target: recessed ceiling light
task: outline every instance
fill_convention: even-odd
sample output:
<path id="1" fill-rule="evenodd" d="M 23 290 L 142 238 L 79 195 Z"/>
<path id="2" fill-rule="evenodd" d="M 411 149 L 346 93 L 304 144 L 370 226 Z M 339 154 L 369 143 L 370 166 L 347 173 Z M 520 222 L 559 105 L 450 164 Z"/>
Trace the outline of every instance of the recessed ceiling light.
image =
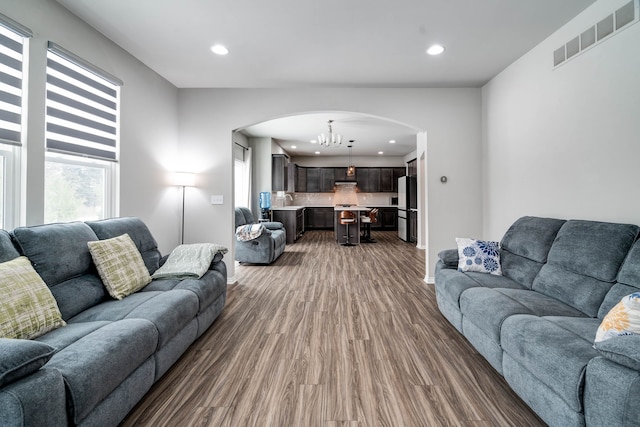
<path id="1" fill-rule="evenodd" d="M 379 151 L 378 154 L 380 155 L 384 154 L 383 151 Z"/>
<path id="2" fill-rule="evenodd" d="M 315 151 L 315 154 L 318 155 L 320 154 L 320 151 Z"/>
<path id="3" fill-rule="evenodd" d="M 317 140 L 312 140 L 310 141 L 312 144 L 316 144 L 317 142 Z"/>
<path id="4" fill-rule="evenodd" d="M 229 53 L 229 51 L 225 46 L 218 44 L 213 46 L 212 45 L 211 50 L 212 52 L 218 55 L 225 55 Z"/>
<path id="5" fill-rule="evenodd" d="M 445 50 L 445 48 L 443 46 L 436 44 L 431 46 L 427 49 L 427 54 L 432 55 L 438 55 L 442 54 Z"/>
<path id="6" fill-rule="evenodd" d="M 296 149 L 298 147 L 294 145 L 291 146 L 292 149 Z"/>
<path id="7" fill-rule="evenodd" d="M 396 142 L 396 140 L 389 140 L 390 145 L 391 144 L 395 144 Z"/>

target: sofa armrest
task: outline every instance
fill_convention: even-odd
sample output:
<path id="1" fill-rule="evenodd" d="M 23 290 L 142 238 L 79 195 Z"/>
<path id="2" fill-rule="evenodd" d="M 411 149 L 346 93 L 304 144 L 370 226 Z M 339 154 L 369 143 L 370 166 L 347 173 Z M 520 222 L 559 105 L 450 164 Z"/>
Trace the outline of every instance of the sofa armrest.
<path id="1" fill-rule="evenodd" d="M 616 363 L 637 371 L 640 371 L 640 335 L 629 335 L 625 336 L 614 337 L 603 341 L 597 342 L 594 346 L 604 357 Z"/>
<path id="2" fill-rule="evenodd" d="M 44 343 L 32 340 L 0 338 L 0 387 L 25 377 L 37 371 L 47 363 L 55 353 L 55 349 Z"/>
<path id="3" fill-rule="evenodd" d="M 447 249 L 439 252 L 438 256 L 442 261 L 446 267 L 451 268 L 457 268 L 458 266 L 459 257 L 457 249 Z"/>
<path id="4" fill-rule="evenodd" d="M 284 225 L 280 222 L 263 222 L 262 225 L 268 230 L 275 230 L 284 229 Z"/>
<path id="5" fill-rule="evenodd" d="M 36 427 L 65 426 L 69 425 L 66 409 L 65 383 L 61 373 L 55 369 L 49 369 L 45 367 L 30 375 L 0 388 L 0 425 L 4 427 L 18 427 L 29 426 Z"/>

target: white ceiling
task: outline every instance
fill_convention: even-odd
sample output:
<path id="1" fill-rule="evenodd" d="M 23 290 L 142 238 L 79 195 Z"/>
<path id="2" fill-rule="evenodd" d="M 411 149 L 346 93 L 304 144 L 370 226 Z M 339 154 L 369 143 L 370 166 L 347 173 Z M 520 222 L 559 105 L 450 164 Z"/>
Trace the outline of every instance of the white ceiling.
<path id="1" fill-rule="evenodd" d="M 480 87 L 506 67 L 594 2 L 595 0 L 298 0 L 56 0 L 62 5 L 119 45 L 179 88 L 242 87 L 247 88 L 284 87 Z M 291 128 L 282 130 L 282 134 L 264 135 L 287 140 L 306 140 L 309 133 L 294 135 L 290 129 L 299 128 L 321 132 L 327 122 L 318 117 L 320 123 L 294 126 L 290 120 L 283 120 Z M 434 57 L 425 54 L 425 50 L 434 42 L 446 46 L 445 54 Z M 225 56 L 213 55 L 209 49 L 215 43 L 225 44 L 231 52 Z M 364 135 L 340 131 L 349 139 L 366 139 Z M 390 134 L 378 129 L 376 135 L 384 141 Z M 407 136 L 400 132 L 394 139 L 401 140 Z M 336 128 L 342 126 L 336 116 Z M 383 151 L 392 151 L 385 143 Z"/>
<path id="2" fill-rule="evenodd" d="M 348 155 L 349 140 L 353 140 L 352 149 L 353 156 L 379 156 L 378 152 L 382 150 L 384 156 L 403 156 L 416 150 L 416 137 L 417 131 L 402 124 L 356 113 L 338 112 L 312 113 L 275 119 L 248 127 L 242 130 L 243 135 L 258 137 L 272 137 L 287 152 L 292 156 L 314 156 L 316 151 L 320 152 L 319 156 L 343 156 Z M 317 142 L 312 144 L 311 140 L 317 140 L 320 133 L 328 134 L 328 120 L 335 120 L 332 124 L 334 133 L 342 135 L 342 144 L 338 146 L 320 146 Z M 390 144 L 390 140 L 396 140 L 395 144 Z"/>

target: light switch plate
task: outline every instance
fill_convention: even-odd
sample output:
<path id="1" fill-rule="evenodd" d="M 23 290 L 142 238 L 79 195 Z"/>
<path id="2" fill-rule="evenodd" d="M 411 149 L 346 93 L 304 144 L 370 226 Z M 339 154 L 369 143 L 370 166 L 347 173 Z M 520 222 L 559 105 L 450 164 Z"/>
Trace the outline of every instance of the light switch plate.
<path id="1" fill-rule="evenodd" d="M 212 195 L 211 198 L 211 204 L 214 205 L 219 205 L 223 204 L 223 195 Z"/>

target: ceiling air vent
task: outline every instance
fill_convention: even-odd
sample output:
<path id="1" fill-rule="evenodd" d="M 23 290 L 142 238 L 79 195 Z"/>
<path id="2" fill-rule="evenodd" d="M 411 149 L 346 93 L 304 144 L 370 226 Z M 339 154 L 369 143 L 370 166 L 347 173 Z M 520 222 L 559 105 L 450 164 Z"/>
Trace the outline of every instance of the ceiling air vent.
<path id="1" fill-rule="evenodd" d="M 639 16 L 640 0 L 632 0 L 626 4 L 589 28 L 560 47 L 553 51 L 553 59 L 554 67 L 559 66 L 571 58 L 581 53 L 611 36 L 633 23 L 638 22 Z"/>

